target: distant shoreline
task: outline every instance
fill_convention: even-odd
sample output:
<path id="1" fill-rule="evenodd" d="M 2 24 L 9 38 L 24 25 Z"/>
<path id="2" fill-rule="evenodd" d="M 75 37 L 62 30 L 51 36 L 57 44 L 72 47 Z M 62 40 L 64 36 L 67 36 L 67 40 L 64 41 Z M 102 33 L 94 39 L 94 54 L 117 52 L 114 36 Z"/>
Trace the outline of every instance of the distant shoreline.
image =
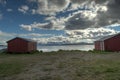
<path id="1" fill-rule="evenodd" d="M 6 45 L 0 45 L 0 46 L 4 47 L 2 46 L 8 46 Z"/>
<path id="2" fill-rule="evenodd" d="M 38 44 L 38 46 L 61 46 L 74 45 L 94 45 L 94 43 L 72 43 L 70 44 Z"/>

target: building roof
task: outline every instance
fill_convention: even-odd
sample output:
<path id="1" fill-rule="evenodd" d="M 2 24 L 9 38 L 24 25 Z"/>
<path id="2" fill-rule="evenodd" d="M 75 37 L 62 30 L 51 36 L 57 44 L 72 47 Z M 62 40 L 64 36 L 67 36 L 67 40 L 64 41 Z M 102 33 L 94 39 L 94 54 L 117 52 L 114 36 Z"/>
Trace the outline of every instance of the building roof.
<path id="1" fill-rule="evenodd" d="M 20 39 L 24 40 L 28 42 L 36 42 L 30 39 L 22 38 L 20 37 L 16 37 L 8 41 L 7 42 L 7 43 L 15 39 Z"/>
<path id="2" fill-rule="evenodd" d="M 119 34 L 110 35 L 103 37 L 100 39 L 96 41 L 103 41 L 109 39 L 118 35 L 120 35 L 120 33 L 117 33 Z"/>

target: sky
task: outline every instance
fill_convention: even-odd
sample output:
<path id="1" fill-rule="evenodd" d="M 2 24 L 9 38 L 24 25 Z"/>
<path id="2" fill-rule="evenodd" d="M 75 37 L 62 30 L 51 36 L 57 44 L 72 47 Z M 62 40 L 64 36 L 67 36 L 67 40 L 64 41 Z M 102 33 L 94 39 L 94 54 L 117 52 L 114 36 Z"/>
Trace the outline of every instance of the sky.
<path id="1" fill-rule="evenodd" d="M 39 43 L 57 42 L 64 43 L 73 43 L 86 42 L 91 43 L 100 38 L 104 36 L 116 34 L 120 32 L 120 0 L 0 0 L 0 44 L 6 44 L 6 40 L 7 41 L 15 37 L 21 37 L 35 40 Z"/>

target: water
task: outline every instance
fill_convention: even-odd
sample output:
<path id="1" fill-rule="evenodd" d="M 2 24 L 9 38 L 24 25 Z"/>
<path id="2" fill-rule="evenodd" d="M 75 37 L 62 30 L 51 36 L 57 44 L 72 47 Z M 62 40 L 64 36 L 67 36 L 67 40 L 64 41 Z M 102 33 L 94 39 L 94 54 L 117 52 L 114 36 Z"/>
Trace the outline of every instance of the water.
<path id="1" fill-rule="evenodd" d="M 93 50 L 94 49 L 94 45 L 69 45 L 55 46 L 42 46 L 38 45 L 37 48 L 39 51 L 48 52 L 52 51 L 65 50 L 80 50 L 84 51 Z M 1 46 L 0 45 L 0 50 L 5 48 L 7 47 Z"/>
<path id="2" fill-rule="evenodd" d="M 0 46 L 0 50 L 3 49 L 8 48 L 5 46 Z"/>
<path id="3" fill-rule="evenodd" d="M 39 46 L 37 47 L 39 51 L 48 52 L 52 51 L 65 50 L 80 50 L 84 51 L 93 50 L 94 49 L 94 45 L 65 45 L 61 46 Z"/>

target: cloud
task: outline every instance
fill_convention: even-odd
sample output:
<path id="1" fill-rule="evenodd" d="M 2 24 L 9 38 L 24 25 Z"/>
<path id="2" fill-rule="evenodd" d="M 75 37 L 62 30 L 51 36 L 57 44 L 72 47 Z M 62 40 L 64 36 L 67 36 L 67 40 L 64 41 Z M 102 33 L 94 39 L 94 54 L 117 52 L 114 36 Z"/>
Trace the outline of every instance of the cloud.
<path id="1" fill-rule="evenodd" d="M 97 5 L 94 1 L 90 2 L 89 1 L 89 5 L 87 0 L 86 3 L 84 0 L 84 5 L 86 6 L 82 6 L 85 8 L 83 10 L 79 10 L 73 13 L 66 23 L 66 25 L 65 29 L 70 30 L 85 29 L 91 27 L 105 27 L 103 26 L 98 25 L 99 22 L 98 19 L 99 21 L 98 16 L 98 11 L 103 12 L 103 13 L 107 11 L 107 7 L 104 5 Z M 77 4 L 79 4 L 78 2 Z M 87 5 L 87 9 L 86 7 Z"/>
<path id="2" fill-rule="evenodd" d="M 7 41 L 16 34 L 12 33 L 10 33 L 12 34 L 4 32 L 0 30 L 0 44 L 6 44 L 6 40 Z"/>
<path id="3" fill-rule="evenodd" d="M 39 34 L 39 33 L 21 33 L 21 34 L 17 34 L 17 33 L 7 33 L 7 32 L 0 31 L 0 40 L 2 40 L 0 41 L 0 44 L 6 44 L 6 41 L 7 41 L 13 38 L 15 38 L 15 37 L 23 37 L 24 38 L 32 39 L 38 41 L 38 42 L 41 42 L 41 40 L 43 40 L 44 39 L 45 42 L 48 38 L 55 36 L 54 34 Z M 38 38 L 41 39 L 41 40 L 38 40 Z M 42 39 L 42 38 L 44 38 Z"/>
<path id="4" fill-rule="evenodd" d="M 22 24 L 19 26 L 23 29 L 28 30 L 26 31 L 31 31 L 35 29 L 44 29 L 57 30 L 64 30 L 65 26 L 65 23 L 67 20 L 68 19 L 63 17 L 63 18 L 50 17 L 49 17 L 45 19 L 49 22 L 43 23 L 37 23 L 35 22 L 31 24 L 25 25 L 27 24 Z"/>
<path id="5" fill-rule="evenodd" d="M 26 12 L 27 14 L 27 12 L 29 9 L 30 8 L 26 5 L 22 5 L 19 9 L 18 7 L 18 11 L 19 11 L 25 14 Z"/>
<path id="6" fill-rule="evenodd" d="M 66 34 L 66 36 L 53 36 L 49 38 L 33 38 L 36 40 L 40 42 L 49 42 L 53 41 L 58 42 L 60 41 L 65 42 L 71 42 L 69 43 L 75 42 L 79 42 L 84 39 L 84 40 L 89 41 L 93 41 L 104 36 L 110 35 L 118 33 L 119 32 L 109 28 L 112 28 L 110 27 L 119 26 L 120 24 L 120 15 L 119 17 L 120 11 L 120 1 L 118 0 L 30 0 L 30 2 L 33 2 L 37 4 L 37 8 L 32 8 L 33 14 L 35 14 L 50 15 L 44 19 L 48 22 L 42 23 L 38 23 L 34 22 L 34 23 L 26 25 L 27 24 L 21 24 L 20 27 L 29 31 L 31 31 L 35 29 L 48 29 L 61 30 L 65 30 Z M 60 12 L 63 11 L 62 15 L 66 14 L 63 12 L 67 12 L 72 11 L 68 16 L 62 16 L 58 18 L 57 16 L 59 16 L 56 14 Z"/>
<path id="7" fill-rule="evenodd" d="M 82 39 L 78 37 L 73 37 L 75 38 L 67 36 L 60 35 L 58 36 L 52 36 L 48 38 L 42 38 L 44 37 L 38 38 L 40 37 L 36 38 L 31 38 L 34 40 L 38 42 L 39 43 L 47 44 L 48 43 L 53 43 L 66 44 L 73 43 L 86 42 L 91 43 L 95 40 L 89 39 Z"/>
<path id="8" fill-rule="evenodd" d="M 119 16 L 120 10 L 119 12 L 120 6 L 118 5 L 119 1 L 117 0 L 102 0 L 98 1 L 94 0 L 35 0 L 31 0 L 28 2 L 33 2 L 37 4 L 37 8 L 32 8 L 33 14 L 40 14 L 47 15 L 51 16 L 45 19 L 51 22 L 47 22 L 51 25 L 48 27 L 47 28 L 44 24 L 45 28 L 52 29 L 60 29 L 71 30 L 84 29 L 94 27 L 103 27 L 114 24 L 118 23 L 118 24 L 120 23 Z M 62 11 L 64 12 L 65 10 L 67 13 L 67 8 L 71 10 L 77 10 L 70 15 L 71 16 L 63 17 L 63 16 L 59 19 L 56 17 L 54 16 L 58 13 Z M 34 27 L 29 27 L 29 30 L 32 30 L 30 29 Z M 62 26 L 62 28 L 59 27 Z M 67 19 L 62 19 L 65 18 Z M 42 23 L 37 23 L 40 24 Z M 44 28 L 43 26 L 42 28 Z"/>
<path id="9" fill-rule="evenodd" d="M 28 31 L 32 31 L 32 26 L 28 25 L 21 24 L 20 26 L 23 30 L 24 29 Z"/>
<path id="10" fill-rule="evenodd" d="M 8 2 L 6 0 L 0 0 L 0 4 L 4 5 Z"/>
<path id="11" fill-rule="evenodd" d="M 3 37 L 9 37 L 7 38 L 12 37 L 18 35 L 15 33 L 10 33 L 4 32 L 0 30 L 0 36 Z"/>
<path id="12" fill-rule="evenodd" d="M 45 18 L 46 21 L 55 20 L 56 20 L 56 17 L 54 16 L 49 16 Z"/>
<path id="13" fill-rule="evenodd" d="M 91 27 L 91 25 L 95 24 L 95 22 L 91 20 L 88 19 L 90 18 L 86 16 L 88 15 L 84 16 L 86 15 L 82 15 L 85 13 L 83 12 L 79 11 L 81 12 L 77 12 L 71 15 L 71 18 L 70 16 L 66 22 L 65 27 L 66 30 L 71 30 L 80 29 L 84 29 L 90 27 Z M 90 12 L 89 12 L 87 13 L 85 14 L 91 14 Z M 91 15 L 91 17 L 92 17 L 92 16 Z"/>
<path id="14" fill-rule="evenodd" d="M 70 37 L 74 37 L 72 38 L 76 37 L 74 38 L 87 39 L 98 39 L 104 36 L 112 35 L 117 33 L 119 32 L 112 29 L 106 28 L 87 28 L 89 29 L 79 30 L 66 30 L 66 35 Z"/>
<path id="15" fill-rule="evenodd" d="M 32 39 L 38 42 L 39 43 L 47 43 L 45 44 L 50 43 L 64 43 L 62 44 L 67 43 L 72 43 L 85 42 L 92 43 L 96 40 L 102 37 L 115 34 L 119 32 L 112 29 L 106 28 L 87 28 L 89 29 L 79 30 L 67 30 L 65 31 L 66 35 L 66 36 L 61 35 L 55 36 L 56 35 L 51 35 L 48 37 L 33 37 Z"/>
<path id="16" fill-rule="evenodd" d="M 82 4 L 83 2 L 86 7 L 87 5 L 87 10 L 86 8 L 83 10 L 79 10 L 71 15 L 71 16 L 66 23 L 66 25 L 65 29 L 70 30 L 72 30 L 83 29 L 95 27 L 94 28 L 100 27 L 104 27 L 110 25 L 116 24 L 120 24 L 120 15 L 119 17 L 120 11 L 119 12 L 120 6 L 120 1 L 118 0 L 98 0 L 100 1 L 96 0 L 88 0 L 88 1 L 84 1 L 80 3 Z M 80 1 L 78 0 L 78 2 L 74 0 L 73 3 L 74 5 L 74 3 L 79 4 Z M 78 4 L 76 8 L 80 7 L 78 6 Z M 89 5 L 88 2 L 89 1 Z"/>
<path id="17" fill-rule="evenodd" d="M 34 33 L 28 33 L 26 34 L 16 34 L 17 36 L 22 37 L 23 37 L 36 38 L 40 38 L 47 37 L 56 36 L 53 34 L 46 34 Z"/>
<path id="18" fill-rule="evenodd" d="M 114 24 L 106 26 L 108 28 L 119 27 L 120 25 L 120 24 L 116 23 L 117 24 Z"/>
<path id="19" fill-rule="evenodd" d="M 40 29 L 51 29 L 52 28 L 52 24 L 50 23 L 38 23 L 34 22 L 33 24 L 27 25 L 22 24 L 19 26 L 23 29 L 30 31 L 34 30 L 35 28 Z"/>
<path id="20" fill-rule="evenodd" d="M 7 42 L 8 40 L 13 38 L 17 36 L 21 37 L 28 38 L 32 39 L 38 42 L 39 43 L 47 43 L 45 44 L 50 43 L 71 43 L 86 42 L 91 43 L 95 41 L 95 40 L 100 38 L 104 36 L 111 35 L 118 33 L 119 32 L 112 29 L 110 29 L 106 27 L 107 28 L 90 28 L 82 30 L 65 30 L 65 34 L 67 35 L 63 35 L 47 34 L 31 33 L 23 34 L 25 33 L 21 34 L 13 33 L 8 33 L 0 31 L 0 36 L 1 36 L 0 38 L 1 42 L 5 44 L 6 40 Z"/>
<path id="21" fill-rule="evenodd" d="M 12 12 L 13 10 L 9 8 L 7 10 L 8 12 Z"/>
<path id="22" fill-rule="evenodd" d="M 67 8 L 69 4 L 69 0 L 37 0 L 35 1 L 31 0 L 28 2 L 35 2 L 37 5 L 37 9 L 32 9 L 33 13 L 36 14 L 50 15 L 54 15 L 58 12 L 63 11 Z"/>
<path id="23" fill-rule="evenodd" d="M 45 28 L 52 29 L 56 29 L 73 30 L 82 29 L 91 28 L 104 27 L 110 25 L 116 24 L 120 24 L 120 15 L 119 17 L 120 11 L 120 1 L 118 0 L 27 0 L 31 3 L 37 4 L 36 5 L 36 7 L 34 7 L 31 9 L 30 9 L 32 12 L 32 14 L 38 14 L 47 15 L 51 16 L 45 19 L 50 22 L 47 23 L 51 25 L 48 27 L 47 28 L 45 24 Z M 59 20 L 57 17 L 56 18 L 58 12 L 63 12 L 63 16 L 64 14 L 64 12 L 68 12 L 69 11 L 73 11 L 69 16 L 65 17 L 61 16 Z M 25 13 L 29 8 L 26 7 L 25 10 L 23 7 L 19 10 Z M 30 29 L 34 27 L 29 27 L 29 30 L 32 30 Z M 66 18 L 66 20 L 64 19 L 62 18 Z M 39 23 L 37 24 L 42 24 L 40 23 Z M 61 25 L 62 27 L 62 28 L 60 27 Z M 42 28 L 44 28 L 43 26 Z"/>
<path id="24" fill-rule="evenodd" d="M 52 36 L 48 38 L 33 38 L 33 40 L 37 41 L 39 43 L 46 43 L 44 44 L 51 43 L 67 43 L 71 42 L 72 39 L 70 39 L 67 37 L 60 35 L 58 36 Z"/>

